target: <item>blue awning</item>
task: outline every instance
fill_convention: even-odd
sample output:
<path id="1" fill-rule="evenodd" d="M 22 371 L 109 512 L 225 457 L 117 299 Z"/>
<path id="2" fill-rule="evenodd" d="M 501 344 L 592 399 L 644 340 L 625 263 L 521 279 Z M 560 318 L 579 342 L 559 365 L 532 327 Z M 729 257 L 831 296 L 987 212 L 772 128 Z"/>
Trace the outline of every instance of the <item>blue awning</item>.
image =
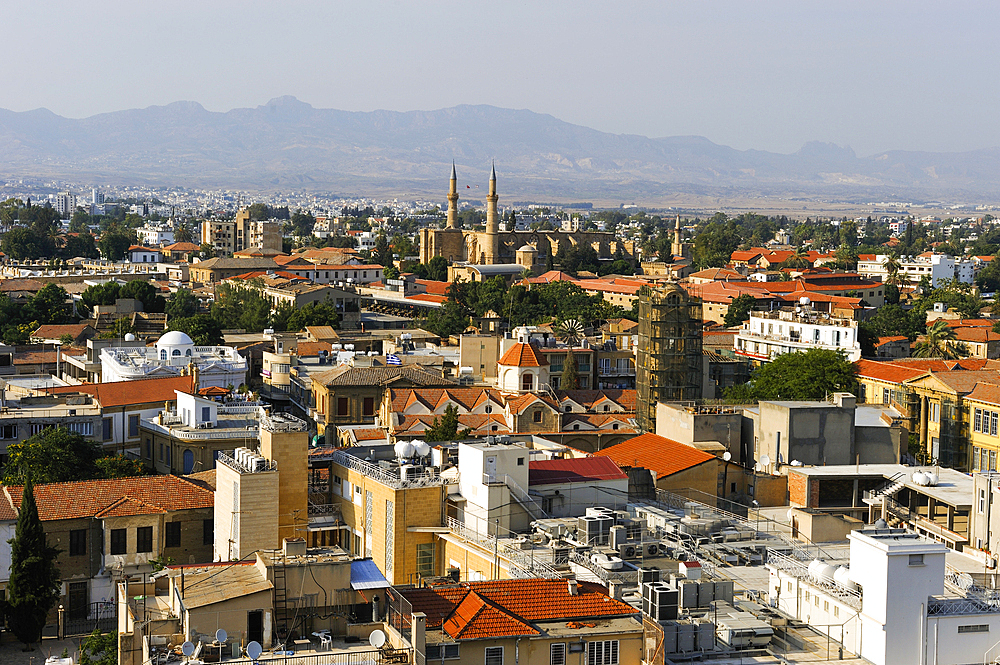
<path id="1" fill-rule="evenodd" d="M 376 589 L 387 588 L 391 586 L 372 559 L 364 559 L 351 561 L 351 586 L 353 590 Z"/>

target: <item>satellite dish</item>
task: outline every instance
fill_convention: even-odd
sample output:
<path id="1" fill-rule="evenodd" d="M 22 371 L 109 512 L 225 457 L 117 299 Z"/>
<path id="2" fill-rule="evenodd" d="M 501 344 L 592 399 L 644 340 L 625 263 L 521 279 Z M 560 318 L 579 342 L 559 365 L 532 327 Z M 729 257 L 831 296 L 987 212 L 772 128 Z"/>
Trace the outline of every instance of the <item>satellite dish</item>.
<path id="1" fill-rule="evenodd" d="M 760 465 L 763 467 L 767 467 L 771 462 L 771 458 L 767 455 L 765 454 L 761 456 L 760 461 Z"/>
<path id="2" fill-rule="evenodd" d="M 964 572 L 959 574 L 957 578 L 957 583 L 960 588 L 964 590 L 968 590 L 974 585 L 974 581 L 972 577 L 968 573 Z"/>
<path id="3" fill-rule="evenodd" d="M 223 629 L 218 629 L 215 635 L 216 643 L 225 643 L 228 637 L 227 632 Z"/>
<path id="4" fill-rule="evenodd" d="M 732 459 L 732 455 L 729 451 L 725 451 L 722 457 L 724 459 L 723 460 L 728 462 Z"/>
<path id="5" fill-rule="evenodd" d="M 384 632 L 376 628 L 370 635 L 369 639 L 370 645 L 376 648 L 381 648 L 386 642 L 386 636 Z"/>
<path id="6" fill-rule="evenodd" d="M 756 472 L 760 472 L 762 470 L 761 465 L 760 463 L 756 463 L 754 468 Z"/>
<path id="7" fill-rule="evenodd" d="M 257 660 L 260 656 L 263 650 L 260 644 L 256 641 L 252 641 L 246 646 L 247 655 L 253 660 Z"/>
<path id="8" fill-rule="evenodd" d="M 195 646 L 191 641 L 185 641 L 182 645 L 181 649 L 184 656 L 186 657 L 190 657 L 194 654 Z"/>

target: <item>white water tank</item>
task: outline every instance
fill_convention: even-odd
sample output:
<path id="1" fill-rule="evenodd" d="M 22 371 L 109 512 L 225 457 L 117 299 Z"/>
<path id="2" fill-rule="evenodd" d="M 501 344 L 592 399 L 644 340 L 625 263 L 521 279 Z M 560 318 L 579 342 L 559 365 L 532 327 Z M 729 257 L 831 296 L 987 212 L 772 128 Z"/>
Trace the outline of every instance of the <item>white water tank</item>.
<path id="1" fill-rule="evenodd" d="M 913 483 L 919 486 L 925 486 L 929 485 L 928 475 L 922 472 L 918 471 L 912 474 L 911 478 Z"/>
<path id="2" fill-rule="evenodd" d="M 401 440 L 394 445 L 394 450 L 398 458 L 406 458 L 412 456 L 414 452 L 413 446 L 409 441 Z"/>

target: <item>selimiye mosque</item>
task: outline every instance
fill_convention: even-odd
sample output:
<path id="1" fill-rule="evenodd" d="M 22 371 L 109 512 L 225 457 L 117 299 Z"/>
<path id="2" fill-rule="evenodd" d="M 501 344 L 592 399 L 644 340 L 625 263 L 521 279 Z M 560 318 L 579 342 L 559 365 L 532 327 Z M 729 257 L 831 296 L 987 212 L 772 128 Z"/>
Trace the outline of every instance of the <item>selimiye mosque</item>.
<path id="1" fill-rule="evenodd" d="M 496 171 L 494 166 L 491 173 L 487 201 L 485 231 L 464 230 L 459 226 L 458 211 L 459 193 L 456 167 L 453 163 L 448 197 L 447 223 L 444 229 L 425 228 L 420 230 L 420 261 L 426 264 L 436 256 L 442 256 L 452 263 L 463 263 L 477 265 L 520 264 L 532 263 L 532 267 L 544 265 L 546 255 L 555 255 L 564 244 L 574 246 L 591 245 L 600 258 L 609 260 L 618 256 L 633 257 L 633 243 L 620 240 L 612 233 L 599 231 L 560 230 L 544 231 L 502 229 L 497 207 L 498 201 Z"/>

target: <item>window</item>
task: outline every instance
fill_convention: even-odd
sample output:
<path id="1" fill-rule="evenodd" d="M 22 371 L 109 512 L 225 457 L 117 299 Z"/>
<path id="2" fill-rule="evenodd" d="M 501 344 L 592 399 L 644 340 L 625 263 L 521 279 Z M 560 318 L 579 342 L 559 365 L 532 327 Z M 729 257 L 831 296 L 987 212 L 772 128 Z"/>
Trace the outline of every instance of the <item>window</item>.
<path id="1" fill-rule="evenodd" d="M 0 439 L 17 439 L 17 429 L 16 425 L 2 425 L 0 428 Z"/>
<path id="2" fill-rule="evenodd" d="M 517 466 L 524 466 L 524 457 L 518 457 L 516 462 Z"/>
<path id="3" fill-rule="evenodd" d="M 974 413 L 973 432 L 982 432 L 982 409 L 976 408 L 974 409 Z"/>
<path id="4" fill-rule="evenodd" d="M 87 540 L 87 529 L 77 529 L 75 530 L 71 530 L 69 536 L 69 556 L 81 556 L 86 554 Z"/>
<path id="5" fill-rule="evenodd" d="M 416 569 L 419 576 L 426 577 L 430 577 L 435 575 L 435 543 L 429 543 L 427 544 L 418 544 L 416 547 Z"/>
<path id="6" fill-rule="evenodd" d="M 936 402 L 932 402 L 930 406 L 930 422 L 939 422 L 940 412 L 940 404 Z"/>
<path id="7" fill-rule="evenodd" d="M 588 643 L 587 656 L 587 661 L 588 665 L 618 665 L 619 661 L 619 644 L 618 640 L 605 640 L 607 641 L 592 642 Z"/>
<path id="8" fill-rule="evenodd" d="M 485 660 L 484 658 L 485 665 L 503 665 L 504 647 L 487 647 L 485 650 Z"/>
<path id="9" fill-rule="evenodd" d="M 71 431 L 80 434 L 83 436 L 90 437 L 93 433 L 93 423 L 89 422 L 78 422 L 74 423 L 68 423 L 67 428 Z"/>
<path id="10" fill-rule="evenodd" d="M 349 414 L 348 398 L 342 397 L 338 397 L 337 400 L 337 416 L 345 416 Z"/>
<path id="11" fill-rule="evenodd" d="M 374 397 L 363 397 L 363 416 L 370 416 L 374 415 L 375 411 L 374 402 Z"/>
<path id="12" fill-rule="evenodd" d="M 455 643 L 449 643 L 447 644 L 427 644 L 425 658 L 428 663 L 442 660 L 459 659 L 459 644 Z"/>
<path id="13" fill-rule="evenodd" d="M 531 391 L 533 387 L 533 374 L 527 371 L 522 377 L 522 390 L 527 391 Z"/>
<path id="14" fill-rule="evenodd" d="M 883 388 L 883 403 L 885 404 L 889 404 L 890 402 L 890 390 L 887 388 Z"/>
<path id="15" fill-rule="evenodd" d="M 993 436 L 997 436 L 998 426 L 998 418 L 1000 418 L 1000 414 L 996 412 L 991 412 L 991 416 L 990 433 Z"/>
<path id="16" fill-rule="evenodd" d="M 997 452 L 992 450 L 989 453 L 989 471 L 997 471 Z"/>
<path id="17" fill-rule="evenodd" d="M 182 355 L 180 350 L 178 349 L 173 349 L 172 353 L 170 354 L 174 357 L 179 357 Z"/>
<path id="18" fill-rule="evenodd" d="M 129 437 L 135 437 L 139 435 L 139 424 L 140 418 L 139 414 L 130 414 L 128 417 L 128 427 Z"/>
<path id="19" fill-rule="evenodd" d="M 110 536 L 111 541 L 110 550 L 110 554 L 114 555 L 127 554 L 127 529 L 112 529 Z"/>
<path id="20" fill-rule="evenodd" d="M 165 547 L 180 547 L 181 543 L 181 522 L 170 522 L 165 524 Z"/>
<path id="21" fill-rule="evenodd" d="M 161 349 L 160 352 L 160 359 L 165 362 L 168 358 L 166 349 Z"/>
<path id="22" fill-rule="evenodd" d="M 153 551 L 153 528 L 150 526 L 146 527 L 139 527 L 136 529 L 137 549 L 137 553 L 147 553 Z"/>
<path id="23" fill-rule="evenodd" d="M 908 556 L 908 566 L 924 566 L 924 554 L 912 554 Z"/>
<path id="24" fill-rule="evenodd" d="M 540 409 L 533 411 L 532 418 L 533 422 L 538 423 L 542 422 L 542 411 Z"/>
<path id="25" fill-rule="evenodd" d="M 962 625 L 958 626 L 958 634 L 967 633 L 989 633 L 989 624 L 979 624 L 977 625 Z"/>
<path id="26" fill-rule="evenodd" d="M 981 514 L 985 512 L 985 490 L 980 488 L 979 493 L 978 508 L 978 512 Z"/>
<path id="27" fill-rule="evenodd" d="M 835 605 L 833 609 L 834 618 L 835 617 L 839 617 L 839 606 Z"/>
<path id="28" fill-rule="evenodd" d="M 214 543 L 214 519 L 203 519 L 203 545 L 210 545 Z"/>
<path id="29" fill-rule="evenodd" d="M 33 423 L 29 423 L 29 435 L 32 436 L 40 433 L 47 427 L 42 424 Z"/>
<path id="30" fill-rule="evenodd" d="M 552 643 L 550 646 L 550 665 L 566 665 L 566 643 Z"/>

